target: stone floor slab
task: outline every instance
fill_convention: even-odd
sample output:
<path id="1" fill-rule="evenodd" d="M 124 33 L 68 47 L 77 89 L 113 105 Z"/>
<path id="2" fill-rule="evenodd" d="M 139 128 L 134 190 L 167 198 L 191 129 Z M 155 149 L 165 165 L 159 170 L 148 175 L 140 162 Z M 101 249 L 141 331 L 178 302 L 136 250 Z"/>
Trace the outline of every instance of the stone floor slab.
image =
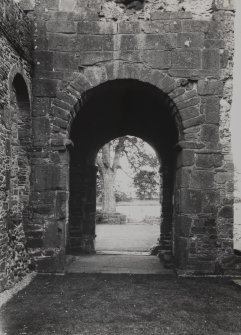
<path id="1" fill-rule="evenodd" d="M 102 255 L 96 254 L 98 255 L 76 256 L 66 256 L 66 273 L 101 273 L 124 274 L 160 274 L 167 275 L 174 274 L 173 270 L 169 269 L 165 269 L 158 257 L 154 256 L 138 255 L 132 254 L 126 255 L 122 255 L 118 254 L 113 255 L 105 254 L 107 255 Z"/>

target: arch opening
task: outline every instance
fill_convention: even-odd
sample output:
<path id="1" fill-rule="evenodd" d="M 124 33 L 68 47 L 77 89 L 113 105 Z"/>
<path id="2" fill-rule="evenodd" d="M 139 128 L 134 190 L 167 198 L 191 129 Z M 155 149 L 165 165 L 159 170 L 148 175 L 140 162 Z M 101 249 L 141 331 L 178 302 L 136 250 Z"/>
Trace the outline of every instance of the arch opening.
<path id="1" fill-rule="evenodd" d="M 160 236 L 160 218 L 161 212 L 160 197 L 162 181 L 160 177 L 160 162 L 153 148 L 139 138 L 130 136 L 125 136 L 113 140 L 105 144 L 98 153 L 96 160 L 96 165 L 98 169 L 96 191 L 97 189 L 96 224 L 96 241 L 95 246 L 96 252 L 105 253 L 142 253 L 150 254 L 152 249 L 157 245 L 157 241 Z"/>
<path id="2" fill-rule="evenodd" d="M 158 158 L 162 163 L 160 172 L 163 182 L 163 189 L 161 197 L 162 203 L 161 231 L 160 240 L 164 241 L 166 250 L 170 251 L 172 247 L 173 195 L 175 194 L 174 187 L 176 164 L 176 146 L 182 135 L 181 125 L 176 123 L 177 108 L 168 96 L 153 85 L 135 80 L 122 79 L 110 81 L 89 90 L 82 97 L 80 104 L 81 106 L 71 126 L 70 137 L 74 145 L 70 149 L 70 193 L 69 208 L 68 251 L 94 252 L 96 204 L 96 179 L 97 169 L 95 163 L 96 155 L 103 145 L 113 139 L 129 135 L 137 137 L 150 144 L 157 154 Z"/>
<path id="3" fill-rule="evenodd" d="M 8 223 L 10 227 L 22 223 L 25 228 L 28 222 L 28 209 L 30 189 L 30 174 L 29 151 L 31 144 L 31 109 L 28 88 L 24 79 L 21 74 L 17 73 L 15 76 L 12 83 L 12 94 L 11 105 L 13 112 L 11 126 L 11 139 L 10 162 L 11 169 L 16 171 L 11 173 L 13 176 L 10 181 L 9 198 L 9 206 L 10 210 Z"/>

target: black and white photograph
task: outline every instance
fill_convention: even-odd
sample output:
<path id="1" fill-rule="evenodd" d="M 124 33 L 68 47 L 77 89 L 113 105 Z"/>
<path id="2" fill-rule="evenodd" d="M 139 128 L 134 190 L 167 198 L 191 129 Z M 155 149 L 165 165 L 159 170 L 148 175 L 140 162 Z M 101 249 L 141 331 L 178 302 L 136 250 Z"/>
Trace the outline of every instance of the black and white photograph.
<path id="1" fill-rule="evenodd" d="M 241 0 L 0 0 L 0 335 L 241 335 Z"/>

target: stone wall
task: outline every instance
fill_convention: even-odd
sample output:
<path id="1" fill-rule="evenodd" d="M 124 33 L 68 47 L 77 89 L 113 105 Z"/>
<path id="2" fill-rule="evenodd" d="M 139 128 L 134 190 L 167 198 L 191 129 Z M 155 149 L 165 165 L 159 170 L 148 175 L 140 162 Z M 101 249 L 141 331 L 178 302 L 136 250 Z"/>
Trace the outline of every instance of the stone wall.
<path id="1" fill-rule="evenodd" d="M 174 235 L 173 243 L 177 266 L 187 271 L 199 270 L 205 272 L 213 273 L 223 267 L 224 260 L 233 256 L 233 168 L 231 151 L 229 119 L 232 91 L 233 45 L 233 31 L 234 9 L 232 1 L 208 0 L 200 2 L 188 0 L 180 1 L 176 0 L 168 1 L 157 0 L 152 2 L 146 1 L 144 6 L 130 6 L 120 1 L 88 0 L 57 0 L 49 2 L 36 0 L 35 9 L 36 20 L 35 39 L 35 66 L 33 120 L 33 162 L 32 194 L 33 222 L 38 228 L 39 235 L 32 230 L 31 244 L 43 258 L 51 254 L 64 253 L 68 234 L 68 207 L 69 189 L 68 174 L 69 162 L 67 145 L 71 143 L 69 139 L 70 127 L 84 97 L 84 92 L 105 82 L 117 79 L 136 79 L 156 86 L 173 100 L 176 108 L 171 108 L 180 127 L 182 140 L 177 144 L 180 151 L 176 173 L 174 215 L 175 228 L 168 236 Z M 168 208 L 172 206 L 169 193 Z M 88 206 L 92 209 L 94 203 L 88 202 Z M 170 217 L 166 221 L 170 226 Z"/>
<path id="2" fill-rule="evenodd" d="M 26 225 L 28 201 L 30 190 L 30 184 L 29 180 L 30 170 L 29 154 L 31 121 L 30 117 L 31 91 L 32 38 L 32 25 L 18 5 L 15 5 L 13 1 L 0 0 L 0 7 L 0 111 L 1 115 L 0 128 L 0 153 L 1 157 L 0 188 L 0 276 L 0 291 L 5 288 L 13 285 L 16 281 L 20 280 L 29 269 L 30 261 L 26 248 L 26 242 L 24 230 L 24 223 Z"/>

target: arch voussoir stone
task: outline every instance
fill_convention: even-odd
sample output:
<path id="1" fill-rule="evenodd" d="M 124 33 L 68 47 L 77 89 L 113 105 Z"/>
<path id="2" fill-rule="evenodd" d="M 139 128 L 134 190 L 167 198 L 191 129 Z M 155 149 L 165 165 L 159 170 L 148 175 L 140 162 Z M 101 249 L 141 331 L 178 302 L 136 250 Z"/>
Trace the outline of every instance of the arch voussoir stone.
<path id="1" fill-rule="evenodd" d="M 180 87 L 181 83 L 162 71 L 160 70 L 152 69 L 142 64 L 131 63 L 118 60 L 103 64 L 100 66 L 90 66 L 83 69 L 79 72 L 75 72 L 72 77 L 68 82 L 65 82 L 58 92 L 56 97 L 53 102 L 54 107 L 53 112 L 59 114 L 63 113 L 65 118 L 67 114 L 69 118 L 66 129 L 69 133 L 72 122 L 80 108 L 80 104 L 83 98 L 83 94 L 90 89 L 106 82 L 121 79 L 131 79 L 136 80 L 150 84 L 158 88 L 163 92 L 167 94 L 169 98 L 173 99 L 172 115 L 178 114 L 178 119 L 176 121 L 180 131 L 181 132 L 183 128 L 183 122 L 182 117 L 179 113 L 180 108 L 186 108 L 190 103 L 190 105 L 199 103 L 197 93 L 190 93 L 185 88 Z"/>

